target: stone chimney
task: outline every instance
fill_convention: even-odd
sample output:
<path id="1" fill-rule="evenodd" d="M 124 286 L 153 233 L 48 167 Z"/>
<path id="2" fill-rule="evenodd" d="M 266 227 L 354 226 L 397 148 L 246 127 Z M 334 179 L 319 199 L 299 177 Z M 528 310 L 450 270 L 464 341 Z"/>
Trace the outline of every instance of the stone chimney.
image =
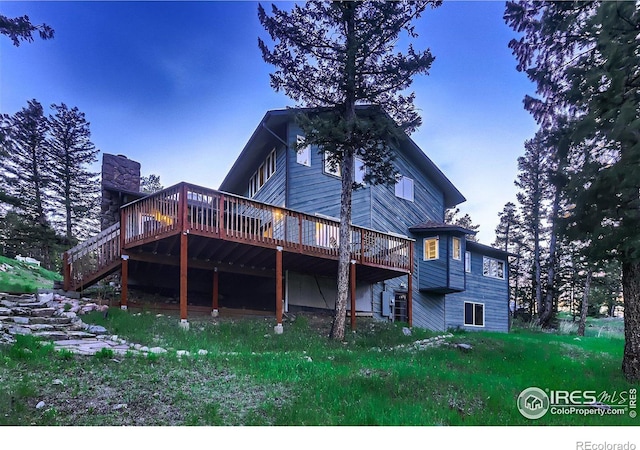
<path id="1" fill-rule="evenodd" d="M 129 159 L 123 155 L 103 154 L 102 169 L 102 178 L 101 225 L 102 231 L 120 220 L 119 210 L 121 206 L 127 203 L 143 196 L 140 192 L 140 163 Z"/>

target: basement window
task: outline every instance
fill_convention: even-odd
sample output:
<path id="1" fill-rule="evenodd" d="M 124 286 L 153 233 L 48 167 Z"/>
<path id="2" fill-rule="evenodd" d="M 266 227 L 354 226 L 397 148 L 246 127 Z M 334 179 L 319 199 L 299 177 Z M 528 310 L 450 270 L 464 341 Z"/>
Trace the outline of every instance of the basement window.
<path id="1" fill-rule="evenodd" d="M 464 302 L 464 324 L 467 326 L 484 327 L 484 304 L 480 303 L 470 302 Z"/>

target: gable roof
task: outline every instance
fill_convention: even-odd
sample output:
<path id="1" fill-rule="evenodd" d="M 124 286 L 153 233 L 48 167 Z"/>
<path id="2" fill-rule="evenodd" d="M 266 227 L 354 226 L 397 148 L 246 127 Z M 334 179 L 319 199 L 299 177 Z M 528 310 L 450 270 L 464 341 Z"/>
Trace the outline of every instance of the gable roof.
<path id="1" fill-rule="evenodd" d="M 234 164 L 221 184 L 219 189 L 223 191 L 242 191 L 259 162 L 265 157 L 267 152 L 271 149 L 274 142 L 286 145 L 286 126 L 296 113 L 305 110 L 296 108 L 267 111 L 263 118 L 236 160 Z M 443 191 L 445 208 L 449 208 L 467 200 L 465 198 L 442 172 L 408 135 L 404 134 L 400 142 L 400 151 L 410 159 L 412 163 L 437 185 Z M 366 106 L 359 106 L 363 109 L 372 107 Z"/>

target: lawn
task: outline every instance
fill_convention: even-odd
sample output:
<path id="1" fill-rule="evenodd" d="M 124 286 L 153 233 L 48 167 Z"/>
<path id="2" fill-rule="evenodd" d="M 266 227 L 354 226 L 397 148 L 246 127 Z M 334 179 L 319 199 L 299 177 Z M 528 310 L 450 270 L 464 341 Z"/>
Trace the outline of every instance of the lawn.
<path id="1" fill-rule="evenodd" d="M 11 293 L 35 293 L 38 288 L 42 288 L 49 289 L 53 288 L 54 281 L 62 281 L 62 275 L 49 271 L 37 265 L 18 261 L 0 255 L 0 292 Z"/>
<path id="2" fill-rule="evenodd" d="M 49 345 L 25 336 L 11 347 L 0 348 L 0 425 L 372 425 L 638 425 L 638 420 L 629 416 L 569 415 L 548 415 L 533 421 L 522 416 L 515 405 L 520 391 L 533 385 L 546 390 L 627 392 L 634 387 L 622 377 L 621 364 L 624 341 L 617 335 L 593 335 L 578 339 L 574 334 L 557 335 L 519 327 L 510 333 L 453 333 L 445 345 L 418 350 L 413 343 L 436 335 L 416 328 L 411 336 L 405 336 L 401 325 L 359 319 L 357 332 L 349 334 L 343 343 L 327 340 L 328 322 L 320 317 L 305 313 L 286 323 L 283 335 L 273 334 L 274 318 L 214 319 L 207 317 L 190 319 L 190 331 L 179 329 L 177 317 L 159 316 L 148 311 L 137 314 L 113 308 L 106 318 L 99 312 L 82 320 L 99 324 L 128 341 L 170 350 L 162 356 L 115 356 L 107 352 L 90 357 L 57 352 Z M 178 357 L 175 350 L 189 350 L 192 356 Z M 468 351 L 453 346 L 458 342 L 472 345 Z M 198 350 L 207 350 L 207 355 L 198 355 Z"/>

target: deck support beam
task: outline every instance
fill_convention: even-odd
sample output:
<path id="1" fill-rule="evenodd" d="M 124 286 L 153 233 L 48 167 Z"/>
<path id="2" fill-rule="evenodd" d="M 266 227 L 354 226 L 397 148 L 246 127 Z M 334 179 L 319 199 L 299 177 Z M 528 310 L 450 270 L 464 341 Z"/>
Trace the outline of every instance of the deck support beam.
<path id="1" fill-rule="evenodd" d="M 180 291 L 179 297 L 181 326 L 188 327 L 187 318 L 187 307 L 188 269 L 188 255 L 187 251 L 188 247 L 188 236 L 186 231 L 180 234 L 180 264 L 179 268 L 180 272 Z"/>
<path id="2" fill-rule="evenodd" d="M 212 306 L 212 311 L 211 313 L 212 317 L 219 317 L 219 275 L 218 268 L 216 267 L 213 274 L 213 283 Z"/>
<path id="3" fill-rule="evenodd" d="M 128 290 L 128 264 L 129 256 L 123 252 L 121 256 L 121 293 L 120 306 L 122 310 L 127 310 Z"/>
<path id="4" fill-rule="evenodd" d="M 413 280 L 413 271 L 414 265 L 413 258 L 414 254 L 413 249 L 413 243 L 410 243 L 409 250 L 409 259 L 411 266 L 411 270 L 408 274 L 407 293 L 407 314 L 408 326 L 412 328 L 412 314 Z"/>
<path id="5" fill-rule="evenodd" d="M 354 331 L 356 330 L 356 261 L 351 259 L 350 270 L 350 303 L 351 308 L 350 313 L 350 320 L 351 330 Z"/>
<path id="6" fill-rule="evenodd" d="M 283 281 L 282 256 L 283 248 L 279 246 L 276 249 L 276 320 L 276 325 L 274 328 L 274 332 L 277 334 L 283 334 L 282 316 L 283 318 Z"/>

